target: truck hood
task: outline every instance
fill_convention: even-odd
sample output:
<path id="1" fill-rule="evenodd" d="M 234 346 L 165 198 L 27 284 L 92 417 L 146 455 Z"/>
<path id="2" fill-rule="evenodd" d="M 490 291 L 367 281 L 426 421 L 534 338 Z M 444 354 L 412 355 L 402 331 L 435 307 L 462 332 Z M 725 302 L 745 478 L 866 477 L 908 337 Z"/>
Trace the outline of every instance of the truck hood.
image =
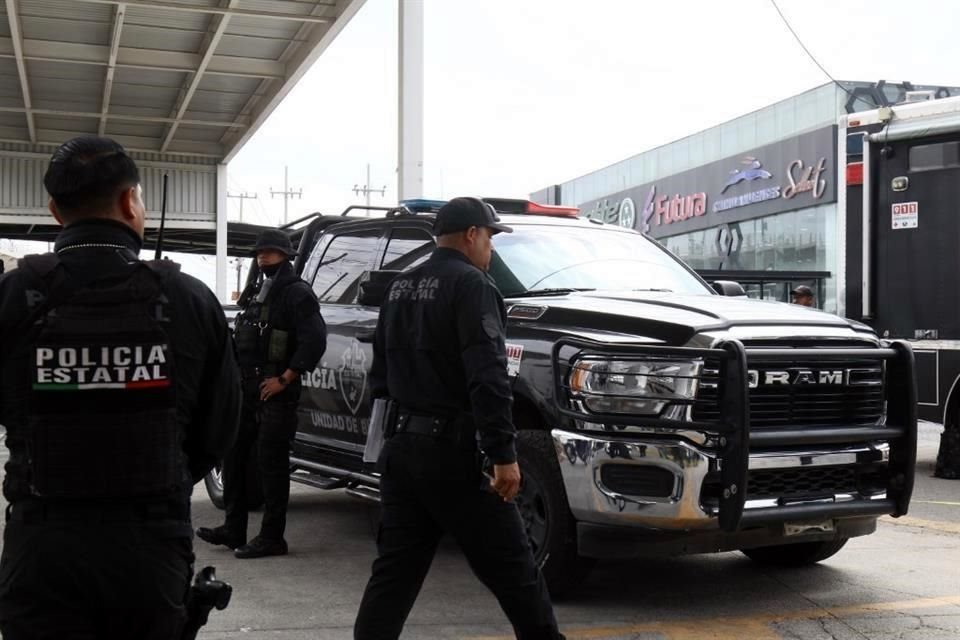
<path id="1" fill-rule="evenodd" d="M 785 327 L 822 328 L 817 332 L 849 336 L 854 332 L 869 332 L 869 328 L 825 312 L 790 304 L 715 295 L 682 295 L 664 292 L 590 291 L 557 296 L 518 297 L 507 300 L 510 318 L 516 321 L 534 315 L 533 308 L 539 307 L 543 312 L 535 321 L 544 324 L 642 336 L 677 344 L 684 343 L 698 333 L 727 330 L 739 327 L 759 326 L 773 329 L 779 326 Z"/>

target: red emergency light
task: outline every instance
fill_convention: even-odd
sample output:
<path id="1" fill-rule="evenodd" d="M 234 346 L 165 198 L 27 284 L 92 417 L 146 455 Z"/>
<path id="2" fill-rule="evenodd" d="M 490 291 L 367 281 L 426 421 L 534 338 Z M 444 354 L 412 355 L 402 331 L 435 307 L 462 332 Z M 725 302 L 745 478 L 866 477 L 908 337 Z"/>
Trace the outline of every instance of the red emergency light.
<path id="1" fill-rule="evenodd" d="M 863 162 L 855 162 L 847 164 L 846 169 L 846 182 L 847 186 L 863 185 L 864 171 Z"/>
<path id="2" fill-rule="evenodd" d="M 563 217 L 577 217 L 579 213 L 579 209 L 575 207 L 568 207 L 552 205 L 545 205 L 522 199 L 504 198 L 483 198 L 483 201 L 493 206 L 498 213 L 509 214 L 518 214 L 541 215 Z"/>
<path id="3" fill-rule="evenodd" d="M 544 205 L 532 202 L 527 202 L 526 208 L 525 212 L 529 214 L 565 217 L 577 217 L 579 213 L 579 209 L 575 207 L 567 207 L 552 205 Z"/>

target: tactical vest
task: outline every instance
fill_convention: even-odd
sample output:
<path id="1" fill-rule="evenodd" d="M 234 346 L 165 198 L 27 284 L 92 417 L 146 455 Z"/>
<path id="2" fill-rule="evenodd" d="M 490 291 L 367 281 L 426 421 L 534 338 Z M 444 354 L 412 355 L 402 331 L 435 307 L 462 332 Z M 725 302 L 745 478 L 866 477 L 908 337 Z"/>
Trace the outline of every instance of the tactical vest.
<path id="1" fill-rule="evenodd" d="M 55 254 L 24 257 L 20 266 L 33 276 L 48 298 L 36 315 L 23 347 L 29 350 L 29 385 L 26 428 L 32 495 L 42 499 L 136 498 L 169 495 L 185 486 L 185 461 L 176 413 L 176 376 L 173 349 L 167 330 L 170 324 L 170 304 L 163 291 L 163 281 L 180 268 L 174 263 L 138 263 L 130 277 L 107 288 L 80 287 L 71 283 Z"/>
<path id="2" fill-rule="evenodd" d="M 292 355 L 292 342 L 290 332 L 276 327 L 273 306 L 279 307 L 286 286 L 280 289 L 274 288 L 268 295 L 264 302 L 252 302 L 237 316 L 234 333 L 239 363 L 243 367 L 260 367 L 272 364 L 276 370 L 285 367 Z"/>

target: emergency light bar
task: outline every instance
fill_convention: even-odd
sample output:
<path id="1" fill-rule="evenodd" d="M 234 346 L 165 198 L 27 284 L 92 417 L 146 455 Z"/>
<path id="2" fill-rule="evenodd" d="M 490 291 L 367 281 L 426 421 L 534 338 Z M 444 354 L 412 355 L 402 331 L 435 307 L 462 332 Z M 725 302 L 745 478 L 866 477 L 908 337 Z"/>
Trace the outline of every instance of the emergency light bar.
<path id="1" fill-rule="evenodd" d="M 412 213 L 436 213 L 447 202 L 444 200 L 434 200 L 419 198 L 421 199 L 412 199 L 402 200 L 398 203 L 400 208 L 405 208 Z"/>
<path id="2" fill-rule="evenodd" d="M 551 205 L 544 205 L 521 199 L 491 198 L 483 198 L 484 202 L 492 205 L 499 213 L 510 214 L 518 214 L 541 215 L 565 217 L 577 217 L 579 213 L 579 209 L 575 207 L 566 207 Z"/>
<path id="3" fill-rule="evenodd" d="M 567 207 L 551 205 L 544 205 L 521 199 L 495 198 L 481 198 L 482 201 L 493 206 L 498 213 L 511 214 L 541 215 L 574 218 L 578 216 L 580 210 L 575 207 Z M 435 213 L 447 202 L 443 200 L 419 199 L 410 199 L 399 202 L 400 208 L 404 208 L 413 213 Z"/>

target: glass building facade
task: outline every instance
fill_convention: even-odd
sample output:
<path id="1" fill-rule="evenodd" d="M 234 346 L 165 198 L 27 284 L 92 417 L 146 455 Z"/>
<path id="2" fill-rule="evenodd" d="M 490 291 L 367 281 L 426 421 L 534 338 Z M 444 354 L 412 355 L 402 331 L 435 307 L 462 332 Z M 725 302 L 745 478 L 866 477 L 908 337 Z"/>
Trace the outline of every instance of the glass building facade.
<path id="1" fill-rule="evenodd" d="M 636 228 L 651 235 L 707 278 L 740 280 L 751 297 L 788 300 L 791 287 L 805 283 L 817 292 L 817 306 L 834 313 L 838 310 L 836 284 L 840 256 L 836 196 L 837 171 L 835 126 L 842 113 L 876 108 L 881 103 L 895 103 L 905 98 L 905 91 L 926 88 L 900 84 L 846 82 L 825 84 L 769 106 L 574 179 L 530 194 L 533 201 L 579 207 L 585 215 Z M 682 203 L 702 197 L 707 206 L 693 210 Z M 667 197 L 680 202 L 674 214 Z"/>

